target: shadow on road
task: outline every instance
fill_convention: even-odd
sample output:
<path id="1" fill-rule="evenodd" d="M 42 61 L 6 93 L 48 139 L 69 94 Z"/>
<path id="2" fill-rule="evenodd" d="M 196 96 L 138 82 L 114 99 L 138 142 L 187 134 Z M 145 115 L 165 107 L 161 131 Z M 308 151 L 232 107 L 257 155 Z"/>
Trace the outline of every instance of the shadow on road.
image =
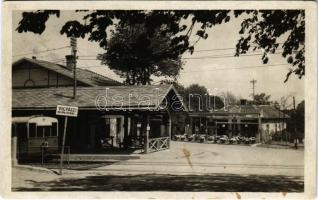
<path id="1" fill-rule="evenodd" d="M 144 174 L 142 175 L 132 175 L 120 176 L 110 175 L 88 176 L 84 178 L 61 178 L 56 180 L 45 182 L 40 182 L 29 180 L 27 181 L 34 187 L 27 188 L 21 187 L 11 189 L 14 191 L 192 191 L 201 192 L 205 191 L 214 192 L 304 192 L 304 186 L 303 177 L 270 176 L 260 175 L 245 175 L 223 174 L 203 175 L 205 176 L 195 175 L 168 175 Z"/>

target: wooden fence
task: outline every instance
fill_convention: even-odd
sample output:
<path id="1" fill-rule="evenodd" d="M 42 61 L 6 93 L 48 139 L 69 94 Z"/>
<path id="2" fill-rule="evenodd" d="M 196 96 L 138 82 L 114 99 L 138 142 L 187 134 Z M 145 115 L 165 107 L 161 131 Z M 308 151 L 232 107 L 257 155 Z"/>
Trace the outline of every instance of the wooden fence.
<path id="1" fill-rule="evenodd" d="M 167 149 L 169 149 L 170 145 L 170 138 L 168 137 L 160 137 L 158 138 L 149 138 L 148 145 L 148 153 L 153 152 L 159 151 Z"/>

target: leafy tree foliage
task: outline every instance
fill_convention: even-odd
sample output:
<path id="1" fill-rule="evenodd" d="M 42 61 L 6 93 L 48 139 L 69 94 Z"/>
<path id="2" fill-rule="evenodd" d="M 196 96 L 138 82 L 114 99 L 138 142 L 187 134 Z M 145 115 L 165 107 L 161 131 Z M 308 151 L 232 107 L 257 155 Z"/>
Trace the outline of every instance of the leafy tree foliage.
<path id="1" fill-rule="evenodd" d="M 296 130 L 297 128 L 300 132 L 304 133 L 305 119 L 305 101 L 303 100 L 302 102 L 297 105 L 296 112 L 295 112 L 296 114 L 295 119 L 296 117 L 295 121 L 297 122 L 296 125 Z"/>
<path id="2" fill-rule="evenodd" d="M 110 69 L 114 70 L 117 74 L 126 79 L 126 83 L 130 85 L 141 84 L 150 84 L 152 80 L 150 75 L 161 77 L 173 78 L 174 81 L 182 68 L 182 64 L 180 56 L 178 57 L 171 56 L 170 52 L 177 48 L 174 44 L 172 44 L 170 39 L 171 35 L 162 33 L 159 29 L 154 34 L 149 34 L 147 29 L 144 24 L 127 25 L 127 24 L 121 27 L 118 24 L 116 30 L 112 32 L 112 37 L 108 40 L 105 53 L 98 56 L 102 63 L 108 65 Z"/>
<path id="3" fill-rule="evenodd" d="M 89 23 L 85 23 L 75 20 L 67 21 L 59 32 L 68 36 L 83 37 L 87 36 L 89 41 L 94 41 L 99 43 L 100 47 L 107 49 L 108 41 L 107 28 L 116 24 L 122 28 L 128 25 L 143 24 L 147 30 L 147 37 L 153 37 L 157 29 L 164 35 L 169 35 L 174 48 L 169 52 L 172 59 L 176 59 L 186 51 L 193 53 L 196 42 L 190 44 L 190 38 L 193 33 L 201 39 L 208 38 L 207 29 L 219 24 L 228 22 L 231 18 L 242 16 L 243 18 L 239 32 L 241 36 L 236 45 L 236 56 L 247 53 L 247 51 L 260 49 L 264 51 L 262 58 L 264 64 L 268 63 L 269 58 L 268 54 L 275 53 L 281 46 L 283 49 L 282 56 L 286 58 L 288 63 L 290 63 L 295 67 L 287 74 L 285 83 L 293 72 L 301 78 L 305 73 L 305 46 L 304 42 L 305 34 L 305 10 L 236 10 L 232 12 L 228 10 L 135 10 L 131 11 L 117 10 L 95 10 L 91 11 L 77 11 L 84 12 L 83 17 Z M 46 22 L 49 17 L 53 15 L 59 17 L 60 11 L 54 10 L 44 10 L 46 11 L 24 12 L 21 20 L 16 30 L 21 33 L 29 31 L 40 34 L 45 30 Z M 198 28 L 194 29 L 196 24 Z M 281 44 L 280 39 L 283 41 Z"/>
<path id="4" fill-rule="evenodd" d="M 269 59 L 268 55 L 277 51 L 279 47 L 283 48 L 282 56 L 286 58 L 288 63 L 289 63 L 296 67 L 288 73 L 286 77 L 285 82 L 289 79 L 290 74 L 295 73 L 301 78 L 305 73 L 305 10 L 252 10 L 248 11 L 234 11 L 234 15 L 238 16 L 246 12 L 249 16 L 241 22 L 241 28 L 239 32 L 242 36 L 238 41 L 236 48 L 236 55 L 244 54 L 251 49 L 254 51 L 260 49 L 264 51 L 262 58 L 263 63 L 266 64 Z M 279 38 L 287 37 L 282 44 L 279 42 Z"/>
<path id="5" fill-rule="evenodd" d="M 206 100 L 208 93 L 208 92 L 207 88 L 198 84 L 193 84 L 186 88 L 184 96 L 185 96 L 185 100 L 187 103 L 190 112 L 191 111 L 202 111 L 206 109 Z"/>
<path id="6" fill-rule="evenodd" d="M 19 33 L 26 32 L 32 32 L 38 34 L 42 34 L 46 27 L 46 23 L 50 16 L 53 15 L 57 16 L 58 18 L 60 15 L 60 11 L 56 10 L 41 10 L 43 11 L 29 12 L 23 12 L 21 22 L 20 20 L 19 25 L 17 29 L 16 29 Z"/>
<path id="7" fill-rule="evenodd" d="M 177 82 L 173 82 L 174 86 L 177 90 L 181 96 L 184 104 L 185 104 L 190 111 L 195 112 L 206 112 L 213 109 L 220 109 L 224 107 L 224 103 L 222 99 L 218 96 L 210 96 L 211 105 L 207 104 L 208 95 L 208 89 L 205 87 L 197 84 L 193 84 L 187 87 L 185 87 Z M 188 115 L 188 112 L 173 112 L 171 118 L 172 116 L 172 124 L 173 134 L 183 134 L 184 132 L 185 126 L 190 123 L 190 119 Z"/>
<path id="8" fill-rule="evenodd" d="M 220 97 L 216 96 L 210 96 L 207 88 L 198 84 L 193 84 L 188 87 L 184 89 L 184 91 L 183 98 L 190 111 L 196 111 L 194 112 L 203 111 L 207 111 L 211 110 L 220 109 L 224 107 L 224 103 L 222 99 Z"/>
<path id="9" fill-rule="evenodd" d="M 84 12 L 83 19 L 89 22 L 87 24 L 75 20 L 66 22 L 59 33 L 65 34 L 69 37 L 72 36 L 84 38 L 88 34 L 88 40 L 98 42 L 102 48 L 106 48 L 107 44 L 107 28 L 117 23 L 121 27 L 127 24 L 133 25 L 136 24 L 144 24 L 150 35 L 154 34 L 157 29 L 163 27 L 162 33 L 169 33 L 172 35 L 171 39 L 174 44 L 178 45 L 179 48 L 174 52 L 174 56 L 178 56 L 182 53 L 187 50 L 193 51 L 193 45 L 190 45 L 189 38 L 191 36 L 195 23 L 201 23 L 201 29 L 196 31 L 196 35 L 203 38 L 207 38 L 208 36 L 205 32 L 206 28 L 210 28 L 214 25 L 229 21 L 230 17 L 227 14 L 231 11 L 223 10 L 204 10 L 200 11 L 186 10 L 153 10 L 133 10 L 129 11 L 121 10 L 96 10 L 92 11 L 80 10 L 76 12 Z M 56 10 L 44 10 L 46 11 L 24 12 L 17 28 L 18 33 L 31 31 L 40 35 L 45 29 L 47 19 L 48 21 L 48 16 L 53 15 L 59 17 L 60 11 Z M 191 26 L 185 24 L 183 20 L 191 20 Z"/>
<path id="10" fill-rule="evenodd" d="M 291 109 L 292 110 L 287 110 L 286 113 L 287 114 L 291 117 L 287 119 L 287 131 L 291 133 L 293 133 L 293 139 L 297 139 L 296 138 L 300 139 L 300 140 L 304 138 L 305 116 L 305 102 L 303 99 L 297 106 L 295 110 Z"/>
<path id="11" fill-rule="evenodd" d="M 259 93 L 261 94 L 256 94 L 254 95 L 254 99 L 253 104 L 260 105 L 269 105 L 271 103 L 270 99 L 271 95 L 267 95 L 264 93 Z"/>
<path id="12" fill-rule="evenodd" d="M 227 103 L 230 105 L 239 105 L 240 103 L 240 98 L 234 95 L 232 92 L 228 91 L 227 91 L 225 95 Z"/>

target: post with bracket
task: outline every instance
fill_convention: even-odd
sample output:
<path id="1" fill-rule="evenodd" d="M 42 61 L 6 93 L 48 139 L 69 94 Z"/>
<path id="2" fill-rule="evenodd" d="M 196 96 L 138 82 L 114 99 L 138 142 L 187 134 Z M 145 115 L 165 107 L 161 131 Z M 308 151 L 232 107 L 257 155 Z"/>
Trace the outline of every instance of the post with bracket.
<path id="1" fill-rule="evenodd" d="M 146 154 L 149 152 L 149 133 L 150 129 L 149 122 L 149 117 L 147 114 L 146 119 L 146 128 L 145 137 L 145 141 L 144 148 L 145 148 L 144 150 Z"/>
<path id="2" fill-rule="evenodd" d="M 168 148 L 170 149 L 171 134 L 172 125 L 171 118 L 170 114 L 169 113 L 168 126 Z"/>
<path id="3" fill-rule="evenodd" d="M 61 151 L 60 160 L 60 165 L 59 174 L 62 175 L 63 163 L 64 151 L 65 145 L 65 141 L 66 131 L 68 118 L 69 117 L 65 116 L 64 128 L 63 135 L 62 147 Z"/>

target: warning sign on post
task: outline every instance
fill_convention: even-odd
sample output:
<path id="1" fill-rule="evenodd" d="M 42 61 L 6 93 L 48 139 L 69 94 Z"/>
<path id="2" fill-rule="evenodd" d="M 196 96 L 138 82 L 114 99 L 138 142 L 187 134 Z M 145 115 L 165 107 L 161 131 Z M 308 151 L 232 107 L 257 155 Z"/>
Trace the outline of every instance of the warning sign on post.
<path id="1" fill-rule="evenodd" d="M 78 107 L 70 106 L 58 105 L 57 104 L 56 115 L 67 116 L 73 117 L 77 117 L 78 113 Z"/>

